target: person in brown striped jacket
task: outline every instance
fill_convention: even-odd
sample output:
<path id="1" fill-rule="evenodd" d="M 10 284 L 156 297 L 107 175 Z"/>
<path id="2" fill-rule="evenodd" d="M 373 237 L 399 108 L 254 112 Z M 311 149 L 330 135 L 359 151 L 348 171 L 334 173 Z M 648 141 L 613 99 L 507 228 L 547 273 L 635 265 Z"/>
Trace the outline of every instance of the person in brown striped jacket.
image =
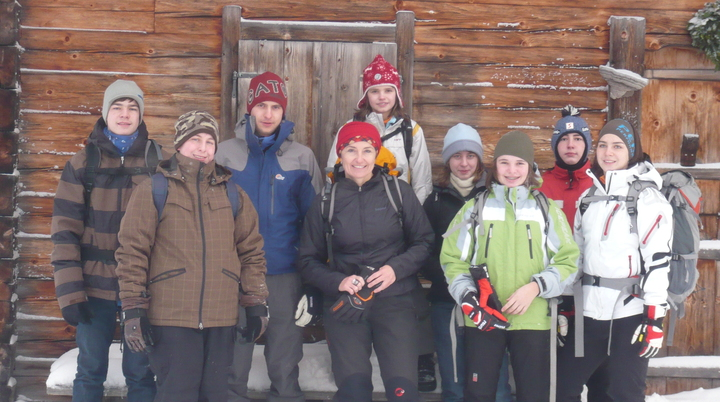
<path id="1" fill-rule="evenodd" d="M 108 365 L 108 353 L 115 331 L 118 312 L 118 283 L 115 271 L 114 251 L 118 247 L 117 232 L 132 192 L 139 183 L 154 173 L 158 160 L 162 158 L 159 147 L 149 140 L 146 126 L 143 121 L 144 93 L 133 81 L 117 80 L 106 89 L 103 102 L 102 117 L 98 119 L 86 143 L 86 147 L 77 152 L 65 165 L 57 188 L 52 219 L 51 236 L 54 246 L 51 258 L 53 266 L 57 298 L 64 318 L 70 325 L 77 326 L 76 340 L 79 350 L 77 374 L 73 384 L 73 402 L 96 402 L 102 400 Z M 123 354 L 123 370 L 128 388 L 128 401 L 133 402 L 148 402 L 154 399 L 156 391 L 154 377 L 145 354 L 131 352 L 126 348 Z"/>

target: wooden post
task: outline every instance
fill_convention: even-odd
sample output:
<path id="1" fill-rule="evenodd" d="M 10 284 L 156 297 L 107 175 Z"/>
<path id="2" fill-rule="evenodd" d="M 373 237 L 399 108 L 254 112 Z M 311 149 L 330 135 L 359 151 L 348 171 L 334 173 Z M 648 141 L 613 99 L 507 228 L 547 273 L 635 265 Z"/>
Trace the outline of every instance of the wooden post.
<path id="1" fill-rule="evenodd" d="M 238 51 L 239 47 L 238 43 L 241 37 L 241 19 L 242 7 L 233 5 L 223 6 L 222 21 L 222 45 L 221 68 L 221 89 L 220 122 L 220 131 L 221 141 L 233 137 L 233 132 L 237 117 L 237 82 L 234 77 L 237 72 L 239 53 Z"/>
<path id="2" fill-rule="evenodd" d="M 404 104 L 404 110 L 411 118 L 413 109 L 413 82 L 414 48 L 414 30 L 415 14 L 411 11 L 398 11 L 396 14 L 396 32 L 397 54 L 397 68 L 403 80 L 401 85 L 402 97 Z"/>
<path id="3" fill-rule="evenodd" d="M 641 17 L 626 17 L 613 16 L 607 21 L 610 27 L 609 58 L 610 66 L 617 69 L 624 69 L 632 71 L 642 76 L 644 72 L 645 38 L 645 19 Z M 641 98 L 641 91 L 636 91 L 631 95 L 617 99 L 608 98 L 608 120 L 619 118 L 625 119 L 631 123 L 642 139 L 641 115 L 642 111 Z"/>

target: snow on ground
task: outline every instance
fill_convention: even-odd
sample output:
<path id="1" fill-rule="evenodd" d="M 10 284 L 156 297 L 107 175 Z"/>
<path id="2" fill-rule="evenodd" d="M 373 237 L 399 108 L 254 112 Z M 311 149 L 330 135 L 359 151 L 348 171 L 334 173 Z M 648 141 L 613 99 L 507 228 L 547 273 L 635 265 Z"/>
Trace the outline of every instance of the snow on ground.
<path id="1" fill-rule="evenodd" d="M 300 364 L 300 385 L 305 391 L 335 392 L 336 389 L 330 368 L 330 358 L 327 346 L 324 342 L 304 345 L 304 357 Z M 75 374 L 78 349 L 76 348 L 65 353 L 52 364 L 51 371 L 46 383 L 47 388 L 71 388 Z M 654 358 L 650 360 L 650 367 L 707 368 L 717 368 L 720 372 L 720 356 L 689 356 L 687 357 L 672 357 Z M 655 394 L 646 397 L 646 402 L 715 402 L 720 401 L 720 388 L 706 390 L 701 388 L 696 390 L 670 395 L 659 395 Z M 270 383 L 264 358 L 264 347 L 259 345 L 254 348 L 253 362 L 248 385 L 251 390 L 260 391 L 269 389 Z M 110 367 L 105 387 L 120 388 L 124 386 L 124 379 L 121 370 L 121 356 L 119 344 L 115 343 L 110 348 Z M 384 388 L 380 376 L 377 359 L 373 353 L 371 360 L 373 367 L 373 383 L 376 392 L 383 392 Z M 440 392 L 439 386 L 436 392 Z"/>

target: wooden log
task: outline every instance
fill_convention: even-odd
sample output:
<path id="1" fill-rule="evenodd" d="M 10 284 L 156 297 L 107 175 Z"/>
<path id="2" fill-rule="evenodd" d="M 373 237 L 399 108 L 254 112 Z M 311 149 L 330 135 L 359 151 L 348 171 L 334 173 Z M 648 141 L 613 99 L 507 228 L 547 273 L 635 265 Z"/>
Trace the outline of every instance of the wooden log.
<path id="1" fill-rule="evenodd" d="M 182 34 L 171 34 L 135 32 L 100 31 L 84 31 L 56 29 L 51 30 L 41 29 L 24 28 L 24 36 L 19 39 L 20 46 L 28 50 L 75 51 L 103 53 L 135 54 L 162 57 L 213 57 L 220 53 L 220 38 L 216 35 L 203 32 L 186 32 Z M 95 83 L 87 82 L 91 86 Z M 187 45 L 192 42 L 192 46 Z"/>
<path id="2" fill-rule="evenodd" d="M 19 339 L 26 341 L 67 341 L 74 340 L 76 329 L 62 320 L 58 321 L 38 320 L 16 320 L 16 333 Z"/>
<path id="3" fill-rule="evenodd" d="M 440 27 L 454 27 L 462 29 L 492 29 L 529 31 L 563 29 L 581 30 L 592 29 L 601 31 L 607 30 L 606 20 L 619 13 L 627 13 L 628 6 L 617 9 L 594 7 L 591 12 L 586 8 L 567 6 L 562 7 L 563 12 L 559 13 L 557 5 L 551 6 L 524 5 L 510 6 L 503 4 L 484 4 L 481 8 L 476 4 L 459 4 L 455 2 L 435 2 L 430 6 L 424 2 L 404 1 L 404 8 L 415 11 L 417 19 L 423 21 L 425 25 Z M 633 7 L 631 11 L 633 15 L 649 19 L 648 32 L 686 34 L 688 21 L 697 9 L 678 11 L 674 10 L 642 9 Z M 482 18 L 477 18 L 479 9 L 482 10 Z M 572 15 L 571 20 L 566 17 Z"/>
<path id="4" fill-rule="evenodd" d="M 17 220 L 9 216 L 0 216 L 0 258 L 13 258 L 13 244 L 14 246 L 13 238 L 14 240 L 13 229 Z"/>
<path id="5" fill-rule="evenodd" d="M 50 215 L 30 214 L 22 214 L 18 219 L 18 231 L 22 233 L 33 234 L 39 234 L 50 235 L 51 221 Z"/>
<path id="6" fill-rule="evenodd" d="M 682 135 L 681 156 L 680 162 L 681 166 L 695 166 L 696 162 L 696 154 L 698 150 L 699 146 L 699 134 L 686 134 L 688 133 Z"/>
<path id="7" fill-rule="evenodd" d="M 128 0 L 120 4 L 111 0 L 98 0 L 94 1 L 89 5 L 85 0 L 65 0 L 61 1 L 51 0 L 32 0 L 32 6 L 55 8 L 52 12 L 57 13 L 61 11 L 72 12 L 76 9 L 86 9 L 102 11 L 154 11 L 154 5 L 144 0 Z"/>
<path id="8" fill-rule="evenodd" d="M 52 241 L 48 238 L 25 238 L 21 237 L 17 239 L 18 246 L 22 251 L 24 256 L 28 258 L 43 259 L 48 259 L 52 253 L 53 245 Z"/>
<path id="9" fill-rule="evenodd" d="M 90 79 L 84 74 L 71 74 L 53 71 L 43 72 L 32 71 L 23 73 L 23 92 L 40 93 L 44 96 L 76 96 L 80 98 L 92 96 L 94 100 L 99 100 L 98 111 L 102 105 L 102 97 L 106 88 L 117 79 L 133 80 L 143 90 L 145 99 L 145 115 L 154 115 L 154 104 L 163 101 L 155 96 L 166 96 L 178 94 L 194 94 L 200 97 L 216 95 L 220 89 L 219 81 L 214 77 L 206 76 L 191 76 L 183 75 L 182 77 L 166 75 L 108 75 Z M 87 131 L 91 130 L 93 121 Z"/>
<path id="10" fill-rule="evenodd" d="M 0 197 L 0 216 L 12 216 L 14 211 L 14 207 L 13 202 L 15 198 L 13 195 L 13 191 L 15 186 L 16 180 L 15 176 L 7 175 L 0 175 L 0 194 L 3 194 Z M 12 171 L 8 172 L 3 171 L 6 169 L 0 169 L 4 173 L 12 173 Z M 1 163 L 0 167 L 2 167 Z"/>
<path id="11" fill-rule="evenodd" d="M 57 8 L 33 6 L 24 9 L 21 18 L 21 25 L 25 27 L 66 28 L 105 30 L 118 30 L 148 32 L 154 32 L 154 11 L 116 11 L 94 10 L 86 8 L 75 8 L 70 12 L 57 12 Z"/>
<path id="12" fill-rule="evenodd" d="M 15 120 L 17 117 L 17 108 L 18 100 L 17 93 L 14 91 L 0 88 L 0 110 L 4 111 L 0 115 L 0 131 L 12 131 L 15 127 Z"/>
<path id="13" fill-rule="evenodd" d="M 643 76 L 645 50 L 644 46 L 646 22 L 644 18 L 630 17 L 618 17 L 614 16 L 609 19 L 610 31 L 610 66 L 617 69 L 626 69 Z M 625 119 L 632 124 L 636 132 L 642 137 L 642 96 L 641 91 L 635 91 L 632 95 L 617 99 L 608 99 L 608 120 L 619 118 Z"/>
<path id="14" fill-rule="evenodd" d="M 52 215 L 53 207 L 53 197 L 17 197 L 17 207 L 26 214 L 48 218 Z"/>
<path id="15" fill-rule="evenodd" d="M 14 276 L 13 272 L 14 268 L 13 266 L 13 262 L 9 260 L 0 260 L 0 283 L 4 283 L 8 284 L 14 281 Z"/>
<path id="16" fill-rule="evenodd" d="M 525 85 L 532 85 L 552 89 L 575 88 L 591 88 L 606 87 L 607 83 L 601 77 L 596 69 L 576 68 L 565 66 L 544 66 L 522 67 L 481 65 L 440 61 L 441 62 L 416 62 L 414 70 L 416 83 L 431 84 L 438 82 L 442 84 L 463 83 L 489 83 L 497 87 L 505 87 L 510 84 Z"/>
<path id="17" fill-rule="evenodd" d="M 405 95 L 403 99 L 404 103 L 404 111 L 412 118 L 414 96 L 411 96 L 414 86 L 414 63 L 415 59 L 414 50 L 414 42 L 415 34 L 414 30 L 415 18 L 415 14 L 411 11 L 398 11 L 396 14 L 396 23 L 395 42 L 397 45 L 397 59 L 396 66 L 402 79 L 401 86 L 401 92 Z"/>
<path id="18" fill-rule="evenodd" d="M 650 51 L 646 53 L 645 67 L 649 69 L 665 68 L 686 69 L 705 69 L 714 70 L 714 65 L 704 54 L 701 50 L 690 47 L 667 47 L 654 51 Z"/>
<path id="19" fill-rule="evenodd" d="M 18 23 L 17 12 L 19 4 L 16 2 L 8 1 L 0 2 L 0 46 L 11 45 L 17 40 L 18 34 Z"/>
<path id="20" fill-rule="evenodd" d="M 0 132 L 0 173 L 11 174 L 14 170 L 17 151 L 17 136 L 12 132 L 8 131 Z M 12 192 L 3 192 L 3 194 L 9 198 Z"/>
<path id="21" fill-rule="evenodd" d="M 559 109 L 568 104 L 578 105 L 595 110 L 601 110 L 607 105 L 607 93 L 603 91 L 570 90 L 566 89 L 562 90 L 543 88 L 538 88 L 532 85 L 518 85 L 510 88 L 504 87 L 495 87 L 475 86 L 471 84 L 466 85 L 460 84 L 446 85 L 417 85 L 414 97 L 417 102 L 424 105 L 433 104 L 443 104 L 451 106 L 474 105 L 501 108 L 550 108 Z"/>
<path id="22" fill-rule="evenodd" d="M 66 340 L 64 341 L 56 341 L 36 342 L 18 341 L 15 345 L 17 355 L 26 357 L 45 358 L 57 358 L 66 352 L 76 347 L 76 344 L 74 340 Z"/>
<path id="23" fill-rule="evenodd" d="M 149 74 L 179 76 L 217 76 L 219 72 L 219 58 L 169 58 L 133 55 L 124 55 L 108 53 L 93 53 L 73 52 L 63 53 L 35 50 L 27 50 L 22 57 L 23 68 L 34 69 L 76 71 L 87 71 L 90 65 L 92 71 L 102 72 L 131 73 L 135 72 Z"/>
<path id="24" fill-rule="evenodd" d="M 57 187 L 61 172 L 57 171 L 25 171 L 20 173 L 18 180 L 18 186 L 20 186 L 21 192 L 20 194 L 27 192 L 54 193 Z"/>
<path id="25" fill-rule="evenodd" d="M 55 300 L 55 290 L 54 281 L 50 280 L 22 279 L 17 281 L 17 286 L 15 290 L 19 300 L 29 299 L 32 300 Z"/>
<path id="26" fill-rule="evenodd" d="M 25 256 L 18 259 L 17 262 L 18 278 L 45 280 L 53 280 L 54 276 L 54 269 L 50 262 L 50 258 L 49 256 L 41 260 Z"/>
<path id="27" fill-rule="evenodd" d="M 498 46 L 492 47 L 477 47 L 454 45 L 415 45 L 416 62 L 446 62 L 490 64 L 506 64 L 512 66 L 573 66 L 596 67 L 607 62 L 607 53 L 601 49 L 576 49 L 571 52 L 560 48 L 534 48 L 521 51 L 520 53 L 516 47 L 502 47 Z"/>
<path id="28" fill-rule="evenodd" d="M 16 305 L 17 312 L 19 315 L 20 319 L 31 320 L 37 320 L 46 319 L 51 321 L 53 320 L 57 321 L 62 319 L 62 313 L 56 300 L 19 300 Z"/>
<path id="29" fill-rule="evenodd" d="M 222 21 L 222 45 L 221 68 L 220 82 L 221 88 L 220 119 L 220 135 L 222 139 L 227 139 L 232 138 L 234 126 L 237 119 L 237 107 L 238 97 L 236 80 L 236 76 L 238 65 L 238 42 L 242 33 L 241 18 L 242 8 L 238 6 L 227 6 L 223 8 Z"/>
<path id="30" fill-rule="evenodd" d="M 682 0 L 671 2 L 658 2 L 655 0 L 637 0 L 632 3 L 632 8 L 666 10 L 693 10 L 697 8 L 699 3 L 695 0 Z M 535 0 L 531 1 L 525 0 L 504 0 L 502 3 L 508 6 L 524 6 L 530 4 L 537 6 L 549 7 L 557 6 L 557 1 L 553 0 Z M 602 4 L 604 8 L 616 9 L 629 8 L 626 0 L 604 0 Z M 588 8 L 595 11 L 598 7 L 598 2 L 590 0 L 579 0 L 572 3 L 572 7 L 584 8 Z M 454 0 L 453 3 L 457 3 L 474 4 L 478 6 L 488 4 L 497 4 L 497 0 Z M 421 3 L 436 3 L 436 0 L 414 0 L 414 2 Z"/>
<path id="31" fill-rule="evenodd" d="M 19 49 L 16 47 L 0 47 L 0 88 L 14 88 L 17 83 L 17 74 L 19 71 Z M 1 3 L 0 8 L 2 8 Z"/>
<path id="32" fill-rule="evenodd" d="M 608 30 L 598 31 L 593 29 L 579 30 L 569 30 L 565 29 L 534 31 L 502 30 L 490 29 L 458 29 L 458 27 L 440 27 L 417 24 L 415 43 L 426 45 L 452 45 L 484 47 L 489 46 L 502 46 L 528 48 L 563 48 L 570 52 L 578 48 L 596 49 L 605 46 L 609 38 Z"/>

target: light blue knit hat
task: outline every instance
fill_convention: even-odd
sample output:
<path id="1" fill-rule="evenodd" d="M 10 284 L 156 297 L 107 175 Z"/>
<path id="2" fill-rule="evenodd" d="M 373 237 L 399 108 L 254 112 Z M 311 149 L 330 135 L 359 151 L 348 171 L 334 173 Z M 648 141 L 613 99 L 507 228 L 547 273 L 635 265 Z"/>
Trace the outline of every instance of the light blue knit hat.
<path id="1" fill-rule="evenodd" d="M 483 146 L 479 133 L 472 127 L 463 123 L 459 123 L 449 129 L 444 139 L 442 154 L 443 161 L 446 165 L 452 155 L 461 151 L 469 151 L 475 153 L 482 161 L 483 151 Z"/>

